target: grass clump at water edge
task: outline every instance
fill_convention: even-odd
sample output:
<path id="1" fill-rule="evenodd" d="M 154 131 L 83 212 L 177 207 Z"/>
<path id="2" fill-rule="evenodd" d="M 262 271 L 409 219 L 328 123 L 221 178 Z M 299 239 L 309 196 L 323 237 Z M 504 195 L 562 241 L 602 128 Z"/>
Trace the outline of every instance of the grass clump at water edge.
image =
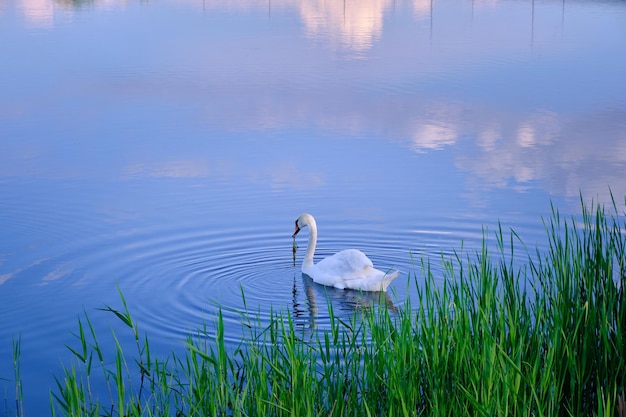
<path id="1" fill-rule="evenodd" d="M 383 307 L 359 313 L 345 320 L 332 315 L 328 331 L 306 332 L 296 326 L 289 313 L 273 313 L 267 326 L 244 314 L 242 324 L 251 334 L 235 349 L 226 346 L 221 310 L 216 319 L 216 337 L 208 338 L 206 328 L 186 341 L 187 353 L 160 359 L 150 356 L 148 337 L 141 337 L 123 298 L 123 310 L 106 309 L 119 317 L 131 331 L 136 345 L 136 356 L 127 356 L 116 336 L 113 359 L 105 359 L 87 315 L 79 321 L 78 347 L 70 347 L 77 362 L 65 370 L 52 393 L 52 415 L 83 416 L 248 416 L 316 415 L 349 416 L 386 415 L 390 416 L 447 415 L 626 416 L 626 308 L 624 290 L 626 282 L 626 231 L 623 214 L 607 215 L 601 205 L 590 211 L 583 205 L 582 221 L 562 219 L 556 209 L 546 225 L 549 250 L 528 258 L 528 263 L 520 267 L 513 263 L 516 233 L 506 237 L 501 229 L 497 230 L 495 254 L 489 252 L 485 238 L 480 253 L 444 259 L 443 284 L 434 277 L 428 261 L 422 260 L 414 280 L 419 281 L 417 305 L 407 303 L 394 314 Z M 106 400 L 95 395 L 91 389 L 97 377 L 109 393 Z"/>

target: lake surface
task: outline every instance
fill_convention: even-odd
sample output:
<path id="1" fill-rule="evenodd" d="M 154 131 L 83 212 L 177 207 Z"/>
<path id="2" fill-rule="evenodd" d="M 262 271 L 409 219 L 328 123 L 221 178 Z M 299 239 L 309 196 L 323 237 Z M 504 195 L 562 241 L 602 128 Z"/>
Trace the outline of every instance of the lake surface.
<path id="1" fill-rule="evenodd" d="M 75 0 L 0 0 L 0 345 L 0 386 L 8 415 L 14 404 L 12 340 L 20 337 L 26 415 L 49 414 L 49 391 L 63 364 L 69 365 L 77 318 L 86 311 L 100 335 L 123 330 L 112 315 L 96 310 L 107 305 L 120 309 L 119 288 L 142 332 L 147 332 L 156 354 L 182 349 L 185 337 L 215 318 L 216 304 L 226 307 L 227 340 L 234 345 L 240 339 L 239 315 L 244 291 L 248 309 L 267 319 L 271 309 L 293 313 L 299 326 L 326 329 L 329 303 L 342 315 L 378 303 L 394 308 L 415 296 L 420 276 L 419 259 L 431 260 L 435 277 L 442 279 L 441 254 L 470 253 L 481 247 L 484 227 L 492 237 L 499 220 L 506 232 L 512 227 L 530 249 L 546 247 L 542 218 L 550 217 L 552 203 L 568 216 L 580 213 L 580 192 L 587 201 L 609 203 L 611 189 L 622 210 L 626 189 L 626 1 L 312 0 L 167 0 L 157 1 Z M 300 248 L 294 267 L 291 235 L 296 217 L 305 210 L 316 216 L 319 230 L 318 258 L 352 246 L 367 252 L 376 266 L 402 271 L 384 299 L 320 287 L 301 275 L 299 268 L 306 244 L 306 231 L 297 237 Z M 517 253 L 521 262 L 526 258 L 521 245 Z"/>

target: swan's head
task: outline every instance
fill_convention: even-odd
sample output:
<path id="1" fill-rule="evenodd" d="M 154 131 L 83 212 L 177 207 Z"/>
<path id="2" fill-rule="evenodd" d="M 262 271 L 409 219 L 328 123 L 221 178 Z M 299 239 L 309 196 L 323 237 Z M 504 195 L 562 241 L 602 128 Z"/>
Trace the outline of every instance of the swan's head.
<path id="1" fill-rule="evenodd" d="M 315 225 L 315 221 L 312 215 L 311 215 L 307 213 L 303 213 L 296 219 L 295 224 L 295 230 L 292 236 L 293 237 L 295 237 L 299 232 L 302 228 L 309 226 L 313 226 Z"/>

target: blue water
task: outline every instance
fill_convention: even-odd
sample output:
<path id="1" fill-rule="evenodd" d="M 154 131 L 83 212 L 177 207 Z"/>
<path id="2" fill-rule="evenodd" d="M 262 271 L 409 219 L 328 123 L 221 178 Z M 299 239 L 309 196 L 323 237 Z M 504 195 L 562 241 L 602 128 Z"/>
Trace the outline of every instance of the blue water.
<path id="1" fill-rule="evenodd" d="M 155 2 L 19 0 L 0 2 L 0 321 L 0 384 L 4 405 L 0 414 L 13 414 L 14 397 L 12 341 L 20 337 L 25 414 L 48 415 L 50 390 L 72 358 L 65 344 L 74 345 L 78 318 L 86 311 L 101 337 L 124 330 L 114 316 L 98 310 L 106 305 L 121 309 L 120 290 L 141 330 L 149 335 L 154 355 L 182 349 L 185 338 L 215 318 L 216 305 L 225 306 L 226 340 L 234 346 L 241 336 L 238 312 L 244 305 L 264 319 L 273 311 L 290 311 L 300 325 L 324 330 L 328 325 L 328 304 L 345 316 L 369 304 L 382 303 L 393 309 L 415 296 L 420 276 L 419 259 L 431 260 L 434 277 L 442 280 L 441 254 L 470 253 L 481 247 L 484 229 L 491 243 L 499 220 L 506 234 L 512 227 L 530 249 L 546 247 L 542 219 L 550 216 L 552 203 L 568 216 L 580 213 L 580 193 L 586 201 L 609 203 L 611 189 L 622 209 L 626 187 L 626 3 L 613 1 L 366 1 L 340 0 L 204 1 L 170 0 Z M 383 300 L 346 291 L 326 290 L 299 274 L 307 234 L 298 237 L 299 249 L 294 267 L 291 235 L 295 218 L 305 210 L 315 215 L 319 227 L 318 258 L 349 247 L 361 248 L 380 269 L 397 268 L 402 272 Z M 520 245 L 517 260 L 523 265 L 525 255 Z"/>

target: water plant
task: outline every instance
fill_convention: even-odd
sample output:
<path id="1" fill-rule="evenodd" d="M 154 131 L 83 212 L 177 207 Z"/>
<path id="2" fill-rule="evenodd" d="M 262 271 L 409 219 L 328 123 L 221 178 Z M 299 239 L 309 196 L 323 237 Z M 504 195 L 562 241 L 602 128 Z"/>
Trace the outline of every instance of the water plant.
<path id="1" fill-rule="evenodd" d="M 67 416 L 321 416 L 515 415 L 522 416 L 626 416 L 626 258 L 626 230 L 623 213 L 619 213 L 614 203 L 610 215 L 598 204 L 591 210 L 583 204 L 582 217 L 563 219 L 556 208 L 545 223 L 549 250 L 528 255 L 528 261 L 520 266 L 514 255 L 521 242 L 514 230 L 506 234 L 500 226 L 495 232 L 495 250 L 490 250 L 486 235 L 480 252 L 443 258 L 445 277 L 434 277 L 429 260 L 420 259 L 413 274 L 419 297 L 394 311 L 379 307 L 356 313 L 348 319 L 336 316 L 329 305 L 331 318 L 328 330 L 313 331 L 297 326 L 289 312 L 272 312 L 268 323 L 241 311 L 241 325 L 248 333 L 238 346 L 227 345 L 222 310 L 217 310 L 214 330 L 205 326 L 185 341 L 186 352 L 158 359 L 150 354 L 148 337 L 141 335 L 121 292 L 121 308 L 104 307 L 128 328 L 136 354 L 128 355 L 114 332 L 114 353 L 106 359 L 87 313 L 78 321 L 77 346 L 68 346 L 76 361 L 64 370 L 51 394 L 51 414 Z"/>

